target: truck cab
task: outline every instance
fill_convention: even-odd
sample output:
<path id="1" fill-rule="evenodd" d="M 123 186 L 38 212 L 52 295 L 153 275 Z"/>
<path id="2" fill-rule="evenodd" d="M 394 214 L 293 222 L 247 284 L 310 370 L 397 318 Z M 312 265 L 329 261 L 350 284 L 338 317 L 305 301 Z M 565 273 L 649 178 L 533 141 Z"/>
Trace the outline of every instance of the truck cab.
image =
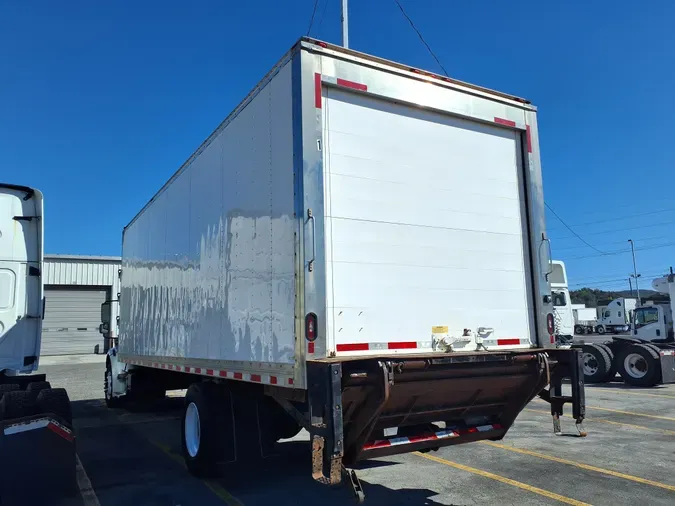
<path id="1" fill-rule="evenodd" d="M 608 305 L 604 307 L 599 315 L 598 322 L 596 330 L 599 334 L 612 333 L 616 334 L 629 331 L 633 316 L 633 312 L 637 305 L 636 299 L 628 298 L 618 298 L 611 301 Z"/>
<path id="2" fill-rule="evenodd" d="M 674 340 L 673 329 L 673 320 L 671 304 L 660 304 L 641 307 L 634 310 L 633 331 L 633 336 L 642 340 L 658 342 L 658 341 L 671 342 Z"/>
<path id="3" fill-rule="evenodd" d="M 561 344 L 569 344 L 573 339 L 575 323 L 564 262 L 557 260 L 553 260 L 551 266 L 550 281 L 554 310 L 555 332 L 556 340 Z"/>

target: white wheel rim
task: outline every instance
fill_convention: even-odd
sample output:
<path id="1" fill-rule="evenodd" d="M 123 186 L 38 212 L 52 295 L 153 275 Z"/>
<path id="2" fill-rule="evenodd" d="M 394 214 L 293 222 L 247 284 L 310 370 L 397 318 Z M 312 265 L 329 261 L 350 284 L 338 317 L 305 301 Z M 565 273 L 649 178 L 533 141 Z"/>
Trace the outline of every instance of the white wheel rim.
<path id="1" fill-rule="evenodd" d="M 582 359 L 583 357 L 583 365 L 584 375 L 591 376 L 597 373 L 599 369 L 599 365 L 597 359 L 593 354 L 589 353 L 584 353 Z"/>
<path id="2" fill-rule="evenodd" d="M 105 393 L 107 399 L 112 399 L 112 372 L 109 368 L 106 372 L 106 389 Z"/>
<path id="3" fill-rule="evenodd" d="M 200 420 L 198 408 L 194 403 L 190 403 L 187 408 L 185 416 L 185 428 L 184 433 L 186 448 L 190 457 L 194 458 L 198 454 L 200 443 Z"/>
<path id="4" fill-rule="evenodd" d="M 635 353 L 630 353 L 625 357 L 624 362 L 624 369 L 632 378 L 639 379 L 643 378 L 647 373 L 649 367 L 647 362 L 641 354 Z"/>

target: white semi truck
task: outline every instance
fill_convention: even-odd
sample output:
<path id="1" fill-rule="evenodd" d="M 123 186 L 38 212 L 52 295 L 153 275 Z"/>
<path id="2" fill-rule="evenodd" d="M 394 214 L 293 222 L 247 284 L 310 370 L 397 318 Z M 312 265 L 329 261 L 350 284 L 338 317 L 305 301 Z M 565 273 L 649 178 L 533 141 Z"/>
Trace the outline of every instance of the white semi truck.
<path id="1" fill-rule="evenodd" d="M 654 280 L 652 284 L 655 290 L 670 295 L 671 304 L 651 304 L 640 307 L 635 307 L 627 302 L 635 299 L 627 299 L 623 306 L 617 306 L 630 310 L 632 315 L 631 336 L 615 336 L 612 341 L 602 344 L 588 344 L 582 346 L 585 380 L 589 382 L 602 382 L 612 380 L 618 372 L 625 382 L 631 385 L 648 387 L 663 383 L 675 383 L 675 337 L 673 333 L 673 324 L 672 301 L 675 294 L 675 275 L 671 274 Z"/>
<path id="2" fill-rule="evenodd" d="M 44 307 L 42 272 L 43 260 L 43 195 L 38 189 L 12 184 L 0 183 L 0 453 L 3 463 L 0 475 L 0 501 L 1 505 L 42 503 L 48 497 L 51 501 L 76 491 L 75 472 L 75 445 L 70 402 L 64 388 L 51 388 L 44 374 L 31 374 L 38 370 Z"/>
<path id="3" fill-rule="evenodd" d="M 267 453 L 277 439 L 293 437 L 303 426 L 311 435 L 311 476 L 320 483 L 335 484 L 347 477 L 359 499 L 364 497 L 354 473 L 346 469 L 360 460 L 487 439 L 502 439 L 523 407 L 538 394 L 549 402 L 556 423 L 565 402 L 571 402 L 577 423 L 584 418 L 584 394 L 580 352 L 556 348 L 550 283 L 551 264 L 546 233 L 535 107 L 524 100 L 304 37 L 297 43 L 144 207 L 123 231 L 119 322 L 110 321 L 110 300 L 102 309 L 102 332 L 119 323 L 119 340 L 107 355 L 104 395 L 109 406 L 162 397 L 167 389 L 187 388 L 181 433 L 184 460 L 194 475 L 214 473 L 216 463 Z M 561 379 L 571 378 L 572 396 L 562 396 Z"/>
<path id="4" fill-rule="evenodd" d="M 564 261 L 552 260 L 552 271 L 549 277 L 552 293 L 554 311 L 555 331 L 556 341 L 562 345 L 570 344 L 574 338 L 575 325 L 570 294 L 569 293 L 568 282 Z"/>
<path id="5" fill-rule="evenodd" d="M 637 306 L 637 299 L 631 298 L 622 298 L 613 299 L 607 306 L 604 306 L 600 312 L 595 330 L 599 334 L 611 333 L 615 334 L 628 332 L 630 330 L 633 317 L 633 312 Z"/>

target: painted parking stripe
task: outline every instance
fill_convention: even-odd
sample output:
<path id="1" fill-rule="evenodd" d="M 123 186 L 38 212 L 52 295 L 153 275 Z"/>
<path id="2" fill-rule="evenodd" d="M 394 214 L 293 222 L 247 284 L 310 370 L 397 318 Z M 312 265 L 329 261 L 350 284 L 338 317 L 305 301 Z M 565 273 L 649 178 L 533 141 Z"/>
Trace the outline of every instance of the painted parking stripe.
<path id="1" fill-rule="evenodd" d="M 643 397 L 655 397 L 675 399 L 675 395 L 661 394 L 647 393 L 640 391 L 632 391 L 628 389 L 624 388 L 618 388 L 614 389 L 610 388 L 592 387 L 586 387 L 588 392 L 596 391 L 616 393 L 626 395 L 635 395 Z"/>
<path id="2" fill-rule="evenodd" d="M 85 506 L 101 506 L 88 476 L 84 468 L 78 455 L 76 455 L 76 477 L 78 486 L 84 505 Z"/>
<path id="3" fill-rule="evenodd" d="M 228 491 L 215 481 L 205 479 L 201 479 L 202 482 L 218 497 L 230 506 L 245 506 L 242 502 L 231 494 Z M 172 451 L 169 447 L 151 439 L 147 440 L 170 458 L 181 465 L 184 468 L 186 468 L 183 458 Z"/>
<path id="4" fill-rule="evenodd" d="M 596 406 L 592 406 L 586 405 L 586 409 L 589 409 L 603 411 L 634 416 L 645 417 L 647 418 L 665 420 L 675 422 L 675 418 L 671 417 L 641 413 L 634 412 L 601 407 Z M 546 402 L 542 400 L 536 399 L 532 402 L 542 403 Z"/>
<path id="5" fill-rule="evenodd" d="M 551 461 L 576 467 L 582 469 L 595 472 L 602 474 L 619 478 L 664 489 L 671 491 L 675 491 L 675 486 L 656 481 L 643 478 L 627 474 L 594 466 L 562 458 L 525 449 L 519 448 L 485 440 L 479 443 L 524 455 L 532 456 Z"/>
<path id="6" fill-rule="evenodd" d="M 591 506 L 590 504 L 580 501 L 536 487 L 500 475 L 454 462 L 432 455 L 425 453 L 414 452 L 414 454 L 420 457 L 445 465 L 490 479 L 545 497 L 559 501 L 563 503 L 575 506 Z"/>

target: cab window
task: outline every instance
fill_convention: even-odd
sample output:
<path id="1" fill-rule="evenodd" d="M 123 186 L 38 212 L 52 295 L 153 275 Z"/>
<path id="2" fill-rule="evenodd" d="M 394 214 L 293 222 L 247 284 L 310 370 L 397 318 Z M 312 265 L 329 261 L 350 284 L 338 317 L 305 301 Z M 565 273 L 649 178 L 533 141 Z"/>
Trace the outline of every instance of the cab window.
<path id="1" fill-rule="evenodd" d="M 567 306 L 566 301 L 565 293 L 563 292 L 552 292 L 553 300 L 553 305 L 557 307 L 563 306 Z"/>
<path id="2" fill-rule="evenodd" d="M 643 308 L 635 310 L 635 322 L 638 327 L 658 322 L 659 314 L 657 308 Z"/>

